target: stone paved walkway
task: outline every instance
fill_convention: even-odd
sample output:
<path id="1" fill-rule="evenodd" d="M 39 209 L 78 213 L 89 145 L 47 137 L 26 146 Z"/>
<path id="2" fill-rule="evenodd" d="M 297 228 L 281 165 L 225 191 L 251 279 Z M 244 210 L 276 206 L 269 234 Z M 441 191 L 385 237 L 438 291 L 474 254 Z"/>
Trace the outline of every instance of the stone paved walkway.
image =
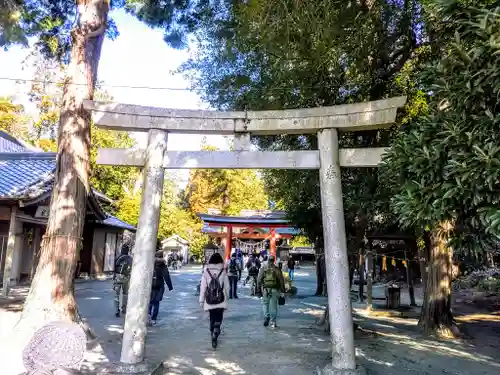
<path id="1" fill-rule="evenodd" d="M 174 291 L 168 294 L 161 305 L 159 325 L 149 328 L 146 351 L 147 364 L 154 365 L 164 362 L 167 369 L 160 374 L 226 375 L 281 374 L 291 375 L 314 374 L 331 360 L 329 338 L 315 322 L 321 315 L 327 298 L 312 297 L 315 290 L 315 276 L 312 267 L 296 271 L 296 282 L 299 292 L 298 296 L 287 300 L 287 304 L 281 309 L 278 321 L 280 328 L 274 331 L 263 328 L 260 300 L 248 296 L 248 288 L 241 289 L 239 299 L 230 301 L 230 306 L 225 319 L 219 348 L 215 351 L 210 347 L 207 314 L 201 311 L 194 293 L 200 277 L 201 268 L 195 267 L 172 272 Z M 471 322 L 470 331 L 475 338 L 465 341 L 458 340 L 444 341 L 422 337 L 416 325 L 416 320 L 367 315 L 363 310 L 363 305 L 353 303 L 358 321 L 363 329 L 356 333 L 357 361 L 367 369 L 368 375 L 398 375 L 402 374 L 427 375 L 449 374 L 462 375 L 495 375 L 500 373 L 500 362 L 498 358 L 500 326 L 499 315 L 488 315 L 477 323 Z M 123 318 L 114 318 L 112 281 L 87 281 L 76 285 L 76 295 L 81 313 L 98 336 L 94 346 L 87 352 L 84 365 L 87 374 L 98 374 L 110 364 L 119 361 L 122 334 Z M 8 333 L 18 316 L 27 287 L 18 287 L 12 292 L 16 295 L 9 300 L 0 300 L 0 345 L 9 345 Z M 17 375 L 23 371 L 13 365 L 14 359 L 0 347 L 1 375 Z M 383 287 L 375 287 L 374 296 L 383 297 Z M 402 291 L 402 302 L 407 304 L 407 291 Z"/>
<path id="2" fill-rule="evenodd" d="M 166 294 L 160 310 L 160 318 L 157 325 L 149 329 L 146 350 L 148 362 L 157 363 L 164 361 L 169 368 L 166 374 L 278 374 L 309 375 L 315 372 L 316 368 L 324 366 L 329 360 L 329 345 L 328 336 L 314 324 L 324 299 L 311 297 L 315 290 L 315 281 L 310 271 L 297 271 L 296 277 L 300 295 L 287 301 L 286 305 L 280 310 L 278 321 L 279 329 L 275 330 L 265 329 L 262 325 L 261 303 L 258 298 L 248 296 L 248 288 L 240 288 L 239 299 L 230 301 L 230 306 L 224 319 L 223 328 L 218 349 L 214 351 L 209 343 L 208 315 L 201 310 L 198 303 L 198 298 L 194 293 L 201 274 L 201 268 L 197 267 L 171 272 L 175 291 Z M 91 370 L 101 363 L 118 361 L 120 352 L 123 318 L 114 318 L 111 285 L 109 281 L 103 282 L 87 282 L 85 287 L 78 289 L 77 297 L 82 314 L 97 334 L 102 348 L 89 355 L 86 367 Z"/>

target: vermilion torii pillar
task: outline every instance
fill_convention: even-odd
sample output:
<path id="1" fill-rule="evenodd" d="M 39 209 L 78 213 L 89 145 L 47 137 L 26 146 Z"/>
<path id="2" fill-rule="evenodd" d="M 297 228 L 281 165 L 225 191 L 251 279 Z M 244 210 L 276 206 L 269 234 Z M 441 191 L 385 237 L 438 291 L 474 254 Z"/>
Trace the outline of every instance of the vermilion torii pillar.
<path id="1" fill-rule="evenodd" d="M 109 103 L 86 102 L 86 108 L 92 111 L 94 123 L 100 127 L 117 130 L 150 132 L 147 150 L 129 150 L 107 149 L 99 150 L 98 164 L 146 167 L 144 178 L 144 191 L 137 234 L 129 294 L 129 308 L 126 316 L 121 358 L 122 362 L 132 364 L 141 362 L 144 358 L 144 345 L 146 337 L 147 297 L 151 287 L 151 278 L 158 223 L 159 205 L 163 183 L 160 168 L 185 169 L 200 168 L 237 169 L 319 169 L 320 177 L 322 213 L 324 233 L 332 355 L 332 363 L 325 369 L 325 373 L 340 375 L 359 374 L 362 370 L 356 367 L 352 318 L 346 241 L 340 172 L 340 167 L 376 167 L 380 162 L 384 148 L 338 149 L 338 133 L 344 131 L 350 132 L 387 127 L 394 122 L 398 108 L 406 104 L 405 96 L 377 101 L 327 107 L 273 111 L 221 112 L 213 111 L 168 109 Z M 235 151 L 167 152 L 165 148 L 167 133 L 178 133 L 236 135 Z M 318 134 L 318 150 L 261 152 L 249 151 L 248 141 L 251 135 L 288 134 L 312 134 Z"/>

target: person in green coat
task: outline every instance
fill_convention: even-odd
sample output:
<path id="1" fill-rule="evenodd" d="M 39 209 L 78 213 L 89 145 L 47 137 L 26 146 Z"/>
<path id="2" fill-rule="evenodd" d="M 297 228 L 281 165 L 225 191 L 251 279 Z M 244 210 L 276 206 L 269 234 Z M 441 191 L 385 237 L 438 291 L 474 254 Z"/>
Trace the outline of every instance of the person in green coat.
<path id="1" fill-rule="evenodd" d="M 257 290 L 262 290 L 262 301 L 264 317 L 264 326 L 266 327 L 270 325 L 272 329 L 277 327 L 276 323 L 278 311 L 278 300 L 281 294 L 284 298 L 285 286 L 284 278 L 282 272 L 275 264 L 275 258 L 273 254 L 268 257 L 268 262 L 264 263 L 260 269 L 257 280 Z"/>

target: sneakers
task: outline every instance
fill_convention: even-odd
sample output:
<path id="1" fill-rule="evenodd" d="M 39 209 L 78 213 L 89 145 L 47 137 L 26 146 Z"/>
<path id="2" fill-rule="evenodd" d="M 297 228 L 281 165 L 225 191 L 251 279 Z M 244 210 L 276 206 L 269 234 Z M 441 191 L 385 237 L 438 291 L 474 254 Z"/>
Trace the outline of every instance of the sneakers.
<path id="1" fill-rule="evenodd" d="M 115 317 L 119 318 L 120 316 L 120 311 L 118 311 L 115 313 Z"/>
<path id="2" fill-rule="evenodd" d="M 276 322 L 271 322 L 270 324 L 270 328 L 274 329 L 278 327 L 277 326 Z"/>
<path id="3" fill-rule="evenodd" d="M 268 327 L 269 326 L 270 318 L 268 317 L 266 317 L 264 321 L 264 327 Z"/>
<path id="4" fill-rule="evenodd" d="M 217 337 L 215 333 L 212 333 L 212 338 L 211 342 L 213 350 L 214 349 L 216 349 L 218 344 L 217 339 Z"/>
<path id="5" fill-rule="evenodd" d="M 214 327 L 213 331 L 211 335 L 212 341 L 212 348 L 215 349 L 216 349 L 218 344 L 217 339 L 218 341 L 218 337 L 220 334 L 220 327 Z"/>

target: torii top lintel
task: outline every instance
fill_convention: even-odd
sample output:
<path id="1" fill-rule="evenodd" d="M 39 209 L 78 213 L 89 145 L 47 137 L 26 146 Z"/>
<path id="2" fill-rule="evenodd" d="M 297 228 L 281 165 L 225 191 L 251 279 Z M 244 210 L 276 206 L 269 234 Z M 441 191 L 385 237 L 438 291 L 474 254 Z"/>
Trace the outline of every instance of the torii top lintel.
<path id="1" fill-rule="evenodd" d="M 209 226 L 226 227 L 248 227 L 271 228 L 291 228 L 295 226 L 283 217 L 277 217 L 241 216 L 223 216 L 219 215 L 197 214 L 200 219 Z"/>
<path id="2" fill-rule="evenodd" d="M 355 131 L 382 128 L 394 122 L 398 108 L 403 106 L 406 102 L 405 96 L 374 101 L 325 107 L 269 111 L 230 111 L 226 112 L 203 110 L 182 110 L 113 103 L 106 103 L 86 101 L 84 105 L 86 109 L 91 110 L 94 123 L 99 127 L 110 129 L 128 131 L 148 131 L 152 129 L 159 129 L 176 133 L 233 134 L 237 133 L 266 134 L 296 134 L 315 133 L 322 129 L 331 128 L 337 128 L 341 131 Z"/>

